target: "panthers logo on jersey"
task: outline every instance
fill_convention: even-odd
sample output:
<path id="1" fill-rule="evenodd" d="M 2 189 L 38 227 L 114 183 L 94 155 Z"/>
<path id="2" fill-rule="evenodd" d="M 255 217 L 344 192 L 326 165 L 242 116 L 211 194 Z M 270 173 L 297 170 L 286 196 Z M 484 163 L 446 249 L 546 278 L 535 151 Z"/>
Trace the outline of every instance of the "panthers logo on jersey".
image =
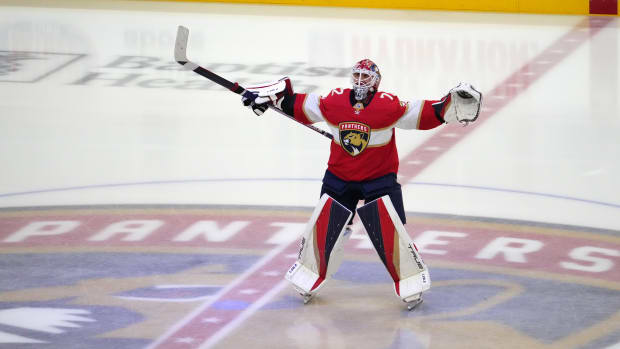
<path id="1" fill-rule="evenodd" d="M 371 129 L 368 125 L 358 122 L 343 122 L 339 124 L 339 128 L 340 144 L 345 151 L 352 156 L 357 156 L 365 150 L 369 142 Z"/>

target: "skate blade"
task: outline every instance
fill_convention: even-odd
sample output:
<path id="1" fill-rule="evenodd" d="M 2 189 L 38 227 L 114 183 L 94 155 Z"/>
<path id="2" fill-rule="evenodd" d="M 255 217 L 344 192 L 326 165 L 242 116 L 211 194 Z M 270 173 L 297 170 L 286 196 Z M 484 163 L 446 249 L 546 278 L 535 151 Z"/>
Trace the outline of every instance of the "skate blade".
<path id="1" fill-rule="evenodd" d="M 417 306 L 421 304 L 424 301 L 420 298 L 414 301 L 410 302 L 407 303 L 407 309 L 410 311 L 414 310 Z"/>
<path id="2" fill-rule="evenodd" d="M 304 304 L 308 304 L 314 297 L 314 295 L 308 294 L 300 294 L 302 295 Z"/>

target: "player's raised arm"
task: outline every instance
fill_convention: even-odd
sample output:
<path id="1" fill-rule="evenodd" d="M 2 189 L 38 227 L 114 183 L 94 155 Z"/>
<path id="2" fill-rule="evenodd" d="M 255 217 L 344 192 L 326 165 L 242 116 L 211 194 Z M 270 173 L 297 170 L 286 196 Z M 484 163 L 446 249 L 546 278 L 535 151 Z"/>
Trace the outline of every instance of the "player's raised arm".
<path id="1" fill-rule="evenodd" d="M 405 112 L 396 125 L 397 127 L 405 129 L 416 129 L 425 130 L 432 129 L 445 123 L 449 123 L 458 122 L 465 125 L 475 121 L 479 115 L 482 99 L 482 94 L 469 84 L 463 83 L 450 90 L 448 94 L 439 100 L 419 100 L 407 103 L 407 107 Z"/>
<path id="2" fill-rule="evenodd" d="M 246 87 L 246 90 L 250 91 L 256 95 L 256 99 L 252 100 L 242 96 L 242 102 L 244 106 L 251 108 L 256 115 L 262 115 L 267 109 L 269 105 L 273 106 L 299 121 L 305 124 L 309 124 L 324 121 L 320 108 L 320 96 L 313 94 L 299 94 L 293 92 L 292 84 L 288 76 L 278 80 Z"/>

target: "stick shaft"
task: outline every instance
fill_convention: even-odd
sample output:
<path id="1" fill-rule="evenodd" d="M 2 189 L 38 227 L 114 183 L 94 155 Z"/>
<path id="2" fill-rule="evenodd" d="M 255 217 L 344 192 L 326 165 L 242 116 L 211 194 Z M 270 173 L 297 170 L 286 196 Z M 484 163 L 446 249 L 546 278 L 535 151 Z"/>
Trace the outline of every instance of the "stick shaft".
<path id="1" fill-rule="evenodd" d="M 224 78 L 219 75 L 208 70 L 195 63 L 188 60 L 186 53 L 189 31 L 188 29 L 179 25 L 175 45 L 175 60 L 187 69 L 192 71 L 235 93 L 243 96 L 247 98 L 254 99 L 256 96 L 242 87 L 238 83 L 234 83 Z M 281 110 L 273 106 L 268 104 L 269 108 L 294 121 L 328 138 L 333 140 L 333 135 L 323 130 L 312 125 L 302 123 L 292 116 L 285 113 Z"/>

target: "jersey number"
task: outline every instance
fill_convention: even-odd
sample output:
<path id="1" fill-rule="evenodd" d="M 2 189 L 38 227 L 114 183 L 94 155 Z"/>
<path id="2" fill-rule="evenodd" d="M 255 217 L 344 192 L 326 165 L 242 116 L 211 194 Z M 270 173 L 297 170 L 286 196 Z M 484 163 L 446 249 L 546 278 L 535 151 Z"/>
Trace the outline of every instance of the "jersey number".
<path id="1" fill-rule="evenodd" d="M 331 91 L 330 95 L 338 94 L 339 95 L 343 94 L 343 90 L 340 88 L 336 88 Z"/>
<path id="2" fill-rule="evenodd" d="M 391 94 L 384 92 L 382 92 L 380 96 L 380 98 L 386 98 L 386 97 L 390 99 L 390 100 L 394 100 L 394 96 L 391 95 Z"/>

